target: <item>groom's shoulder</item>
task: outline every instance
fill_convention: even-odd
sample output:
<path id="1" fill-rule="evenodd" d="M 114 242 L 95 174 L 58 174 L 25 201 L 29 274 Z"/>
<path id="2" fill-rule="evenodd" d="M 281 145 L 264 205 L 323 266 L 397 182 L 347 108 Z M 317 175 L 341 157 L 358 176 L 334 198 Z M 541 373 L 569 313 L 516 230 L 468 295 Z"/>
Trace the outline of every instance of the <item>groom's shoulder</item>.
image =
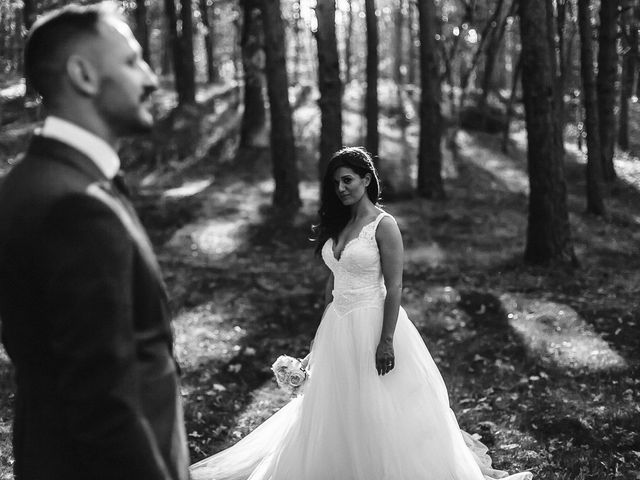
<path id="1" fill-rule="evenodd" d="M 85 174 L 74 167 L 74 163 L 66 161 L 64 151 L 48 151 L 41 146 L 42 140 L 35 136 L 27 150 L 16 162 L 0 186 L 0 191 L 7 195 L 19 197 L 26 196 L 34 198 L 41 196 L 54 198 L 69 192 L 85 190 L 88 180 Z M 45 146 L 55 148 L 57 142 Z"/>
<path id="2" fill-rule="evenodd" d="M 22 157 L 11 169 L 0 184 L 0 222 L 10 223 L 17 227 L 38 223 L 51 212 L 52 208 L 66 199 L 88 196 L 88 188 L 92 180 L 81 171 L 59 158 L 48 155 L 45 151 L 29 148 Z"/>

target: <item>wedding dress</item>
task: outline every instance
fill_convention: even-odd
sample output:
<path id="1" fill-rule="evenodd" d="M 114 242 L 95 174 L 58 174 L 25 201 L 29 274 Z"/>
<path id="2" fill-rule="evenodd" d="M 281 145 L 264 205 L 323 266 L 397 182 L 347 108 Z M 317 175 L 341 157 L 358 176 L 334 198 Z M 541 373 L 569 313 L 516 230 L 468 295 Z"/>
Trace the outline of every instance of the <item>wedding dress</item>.
<path id="1" fill-rule="evenodd" d="M 504 478 L 515 480 L 531 479 L 531 473 L 524 472 L 509 476 L 504 472 L 492 469 L 486 446 L 460 430 L 450 407 L 445 384 L 419 333 L 401 307 L 394 337 L 395 368 L 385 376 L 378 376 L 375 365 L 375 354 L 381 332 L 385 291 L 375 233 L 379 223 L 386 213 L 381 213 L 374 221 L 364 227 L 356 238 L 347 243 L 339 259 L 334 256 L 332 239 L 325 242 L 321 256 L 334 275 L 333 302 L 327 307 L 313 342 L 309 363 L 310 377 L 301 396 L 296 397 L 237 444 L 191 466 L 192 480 L 477 480 Z"/>

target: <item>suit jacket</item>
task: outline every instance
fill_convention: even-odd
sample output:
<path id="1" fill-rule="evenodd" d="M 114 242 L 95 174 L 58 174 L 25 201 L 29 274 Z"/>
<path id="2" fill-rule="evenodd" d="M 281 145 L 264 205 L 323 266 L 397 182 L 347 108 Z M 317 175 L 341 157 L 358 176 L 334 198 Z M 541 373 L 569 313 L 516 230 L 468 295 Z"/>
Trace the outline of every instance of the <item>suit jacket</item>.
<path id="1" fill-rule="evenodd" d="M 155 255 L 132 207 L 90 159 L 71 147 L 56 140 L 35 136 L 23 160 L 13 168 L 0 187 L 0 317 L 2 321 L 2 340 L 15 367 L 17 390 L 15 398 L 14 449 L 16 480 L 101 480 L 182 480 L 188 478 L 188 459 L 175 362 L 172 355 L 172 334 L 166 294 Z"/>

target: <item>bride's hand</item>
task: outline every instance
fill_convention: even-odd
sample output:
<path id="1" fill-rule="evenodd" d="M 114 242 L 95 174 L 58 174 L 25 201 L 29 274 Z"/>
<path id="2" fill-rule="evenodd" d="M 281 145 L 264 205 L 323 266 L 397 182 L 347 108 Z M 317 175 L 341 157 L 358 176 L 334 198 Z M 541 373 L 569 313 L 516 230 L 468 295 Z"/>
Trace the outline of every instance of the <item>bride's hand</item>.
<path id="1" fill-rule="evenodd" d="M 395 358 L 393 346 L 393 341 L 381 341 L 378 346 L 376 352 L 376 368 L 379 375 L 384 375 L 390 372 L 394 368 L 395 364 Z"/>

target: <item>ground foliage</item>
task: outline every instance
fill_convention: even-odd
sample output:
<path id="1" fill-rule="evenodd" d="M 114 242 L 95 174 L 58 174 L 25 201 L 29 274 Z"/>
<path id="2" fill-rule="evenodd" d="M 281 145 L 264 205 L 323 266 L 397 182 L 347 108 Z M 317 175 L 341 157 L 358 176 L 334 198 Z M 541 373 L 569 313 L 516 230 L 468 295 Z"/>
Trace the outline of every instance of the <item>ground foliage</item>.
<path id="1" fill-rule="evenodd" d="M 434 202 L 398 195 L 384 207 L 398 219 L 406 249 L 403 304 L 420 330 L 448 385 L 452 407 L 463 429 L 478 434 L 489 447 L 496 466 L 509 470 L 531 469 L 537 479 L 591 479 L 640 478 L 640 405 L 638 292 L 640 259 L 637 255 L 640 195 L 634 155 L 618 156 L 617 167 L 630 172 L 612 190 L 609 202 L 611 217 L 605 220 L 584 215 L 584 159 L 573 143 L 566 145 L 572 233 L 581 265 L 575 270 L 523 266 L 522 260 L 526 226 L 526 162 L 524 134 L 513 134 L 509 155 L 500 154 L 500 139 L 487 134 L 460 132 L 457 151 L 445 155 L 447 201 Z M 299 161 L 304 178 L 301 189 L 304 205 L 295 216 L 270 209 L 271 191 L 269 152 L 265 139 L 250 149 L 238 150 L 235 136 L 239 118 L 230 95 L 214 111 L 203 109 L 178 118 L 181 123 L 193 118 L 203 138 L 190 137 L 186 162 L 177 155 L 152 168 L 139 159 L 180 139 L 158 133 L 144 149 L 132 146 L 127 155 L 137 206 L 156 246 L 175 313 L 176 352 L 181 368 L 191 458 L 196 461 L 237 441 L 286 402 L 286 395 L 276 389 L 269 367 L 279 354 L 305 355 L 322 312 L 322 289 L 327 274 L 308 239 L 316 208 L 315 156 L 319 112 L 312 96 L 298 105 L 295 122 Z M 565 368 L 541 358 L 511 327 L 511 311 L 505 295 L 519 298 L 535 316 L 534 300 L 570 306 L 586 325 L 626 361 L 625 368 L 608 371 Z M 403 115 L 412 107 L 392 109 L 392 97 L 383 97 L 381 163 L 386 171 L 396 170 L 415 157 L 417 125 Z M 0 362 L 0 478 L 10 478 L 9 428 L 13 387 L 10 367 L 3 353 Z M 363 131 L 358 114 L 357 93 L 346 91 L 345 142 L 360 143 Z"/>

